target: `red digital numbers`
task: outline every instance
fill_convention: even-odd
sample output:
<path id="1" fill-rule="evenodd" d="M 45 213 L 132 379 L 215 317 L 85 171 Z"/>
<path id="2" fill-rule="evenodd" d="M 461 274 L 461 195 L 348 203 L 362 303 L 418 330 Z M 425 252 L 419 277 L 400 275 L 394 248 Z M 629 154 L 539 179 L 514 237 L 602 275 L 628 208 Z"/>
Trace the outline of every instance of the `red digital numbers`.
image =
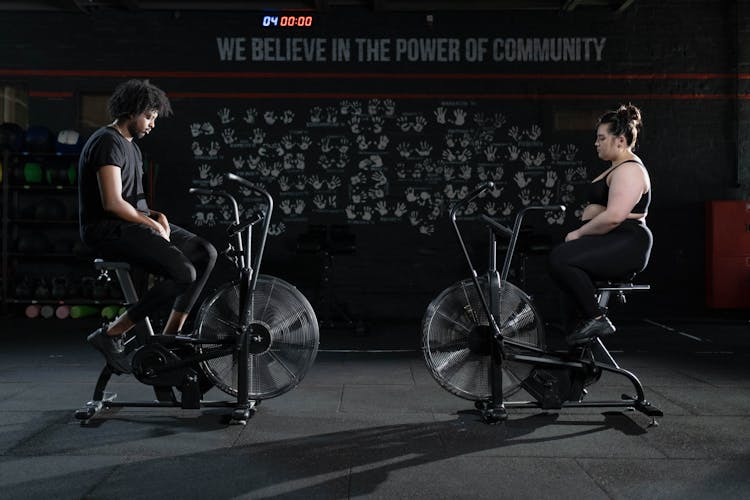
<path id="1" fill-rule="evenodd" d="M 312 16 L 280 16 L 279 26 L 300 27 L 308 27 L 312 26 Z"/>

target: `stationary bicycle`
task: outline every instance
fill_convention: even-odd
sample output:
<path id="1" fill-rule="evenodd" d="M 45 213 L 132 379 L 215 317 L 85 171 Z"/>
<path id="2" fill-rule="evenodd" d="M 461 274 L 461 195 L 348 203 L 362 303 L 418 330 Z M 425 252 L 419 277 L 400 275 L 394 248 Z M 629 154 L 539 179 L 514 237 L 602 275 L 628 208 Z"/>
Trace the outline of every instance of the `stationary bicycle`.
<path id="1" fill-rule="evenodd" d="M 241 222 L 237 200 L 225 191 L 191 188 L 191 193 L 223 197 L 230 201 L 234 211 L 234 221 L 227 229 L 230 242 L 228 255 L 238 268 L 238 279 L 223 285 L 203 302 L 197 315 L 193 335 L 155 335 L 148 318 L 135 328 L 136 333 L 126 340 L 126 350 L 130 356 L 133 375 L 142 383 L 153 386 L 156 401 L 115 402 L 116 393 L 104 392 L 112 374 L 120 374 L 107 364 L 101 371 L 92 400 L 74 414 L 85 423 L 101 410 L 118 407 L 179 407 L 185 409 L 197 409 L 205 407 L 233 407 L 230 423 L 245 424 L 262 400 L 281 395 L 299 384 L 315 360 L 319 342 L 318 322 L 314 311 L 305 297 L 293 286 L 281 279 L 259 273 L 273 208 L 273 199 L 265 190 L 234 174 L 226 174 L 225 179 L 240 184 L 258 195 L 264 206 L 262 211 Z M 102 273 L 116 272 L 128 305 L 139 301 L 127 263 L 98 260 L 94 264 Z M 207 401 L 202 398 L 214 386 L 235 399 L 225 401 Z M 257 253 L 252 259 L 253 228 L 263 221 Z"/>
<path id="2" fill-rule="evenodd" d="M 598 337 L 582 347 L 563 352 L 550 351 L 546 346 L 544 323 L 529 296 L 507 280 L 514 251 L 525 215 L 531 211 L 565 210 L 564 206 L 527 206 L 516 215 L 513 230 L 484 215 L 480 216 L 489 232 L 489 263 L 487 272 L 480 277 L 476 272 L 456 221 L 457 212 L 494 185 L 490 182 L 480 186 L 466 198 L 454 206 L 450 213 L 451 221 L 471 274 L 471 278 L 460 281 L 446 289 L 430 303 L 422 321 L 422 349 L 426 363 L 432 375 L 443 388 L 455 395 L 473 401 L 486 423 L 494 424 L 507 419 L 507 407 L 558 409 L 570 407 L 616 407 L 633 408 L 651 417 L 651 425 L 659 425 L 656 419 L 664 413 L 646 400 L 642 384 L 633 373 L 620 367 Z M 586 387 L 596 382 L 605 371 L 627 378 L 636 395 L 623 394 L 620 400 L 598 401 L 585 401 Z M 597 293 L 600 307 L 605 308 L 612 294 L 624 299 L 624 294 L 631 291 L 648 290 L 649 286 L 624 281 L 599 283 Z M 496 258 L 498 233 L 508 236 L 509 241 L 502 270 L 498 272 Z M 533 401 L 510 401 L 506 400 L 523 389 Z"/>

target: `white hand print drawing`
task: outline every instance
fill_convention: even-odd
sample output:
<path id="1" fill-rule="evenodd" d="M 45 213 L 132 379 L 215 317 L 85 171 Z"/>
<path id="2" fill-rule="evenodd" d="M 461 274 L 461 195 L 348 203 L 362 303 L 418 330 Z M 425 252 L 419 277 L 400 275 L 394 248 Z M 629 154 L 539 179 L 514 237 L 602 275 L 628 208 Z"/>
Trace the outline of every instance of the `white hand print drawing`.
<path id="1" fill-rule="evenodd" d="M 514 180 L 517 185 L 519 188 L 523 188 L 529 185 L 532 180 L 531 178 L 526 176 L 523 172 L 517 172 L 515 176 L 514 175 Z"/>
<path id="2" fill-rule="evenodd" d="M 256 122 L 257 114 L 257 110 L 254 108 L 250 108 L 245 111 L 243 118 L 243 120 L 248 124 L 253 124 Z"/>
<path id="3" fill-rule="evenodd" d="M 533 141 L 537 140 L 542 134 L 542 130 L 540 126 L 538 125 L 532 125 L 530 129 L 531 130 L 526 131 L 526 136 Z"/>
<path id="4" fill-rule="evenodd" d="M 573 144 L 569 144 L 566 148 L 564 155 L 565 155 L 566 160 L 570 161 L 574 161 L 578 152 L 578 147 Z"/>
<path id="5" fill-rule="evenodd" d="M 544 182 L 544 186 L 547 188 L 552 188 L 556 185 L 558 177 L 556 172 L 551 170 L 547 171 Z"/>
<path id="6" fill-rule="evenodd" d="M 220 122 L 221 124 L 225 125 L 233 121 L 234 119 L 231 115 L 231 111 L 227 108 L 221 108 L 217 113 L 218 118 L 219 116 Z"/>
<path id="7" fill-rule="evenodd" d="M 199 173 L 199 178 L 203 180 L 208 179 L 212 171 L 210 166 L 209 165 L 204 163 L 200 165 L 198 169 Z"/>
<path id="8" fill-rule="evenodd" d="M 458 108 L 460 109 L 455 109 L 453 112 L 453 124 L 457 126 L 461 126 L 465 124 L 465 121 L 467 113 L 462 109 Z"/>
<path id="9" fill-rule="evenodd" d="M 517 142 L 520 141 L 522 135 L 520 131 L 519 130 L 518 126 L 512 126 L 508 131 L 507 135 L 513 139 Z"/>
<path id="10" fill-rule="evenodd" d="M 446 108 L 442 107 L 438 107 L 434 113 L 436 120 L 437 124 L 445 124 L 446 122 L 446 115 L 447 111 Z"/>
<path id="11" fill-rule="evenodd" d="M 231 144 L 235 142 L 236 138 L 234 129 L 225 129 L 222 133 L 222 138 L 225 144 Z"/>

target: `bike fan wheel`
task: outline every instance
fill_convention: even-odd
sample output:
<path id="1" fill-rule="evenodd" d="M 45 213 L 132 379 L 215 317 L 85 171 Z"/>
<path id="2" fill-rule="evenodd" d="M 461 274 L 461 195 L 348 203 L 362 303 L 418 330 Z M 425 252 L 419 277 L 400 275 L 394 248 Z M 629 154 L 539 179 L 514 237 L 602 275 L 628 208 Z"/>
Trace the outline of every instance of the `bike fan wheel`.
<path id="1" fill-rule="evenodd" d="M 491 332 L 488 320 L 472 278 L 458 282 L 445 290 L 428 306 L 422 324 L 422 348 L 426 363 L 432 375 L 443 388 L 460 397 L 471 400 L 483 400 L 491 398 L 490 371 L 490 344 Z M 525 293 L 511 283 L 501 282 L 498 326 L 505 339 L 518 343 L 540 348 L 544 345 L 543 327 L 530 299 Z M 504 359 L 502 365 L 504 398 L 512 395 L 521 388 L 521 382 L 533 369 L 532 365 Z M 482 291 L 489 304 L 487 278 L 479 278 Z M 519 348 L 505 343 L 505 353 L 511 353 Z"/>
<path id="2" fill-rule="evenodd" d="M 314 311 L 307 300 L 295 287 L 280 279 L 266 275 L 259 275 L 252 303 L 251 325 L 259 340 L 250 342 L 250 352 L 248 356 L 248 398 L 252 400 L 268 399 L 283 394 L 297 385 L 304 377 L 316 357 L 319 341 L 318 323 Z M 227 284 L 205 301 L 198 315 L 196 331 L 200 339 L 223 339 L 239 335 L 240 329 L 239 312 L 239 283 Z M 207 376 L 222 391 L 233 396 L 238 395 L 238 357 L 236 352 L 202 362 L 201 366 Z M 202 344 L 199 349 L 204 353 L 227 347 L 219 344 Z"/>

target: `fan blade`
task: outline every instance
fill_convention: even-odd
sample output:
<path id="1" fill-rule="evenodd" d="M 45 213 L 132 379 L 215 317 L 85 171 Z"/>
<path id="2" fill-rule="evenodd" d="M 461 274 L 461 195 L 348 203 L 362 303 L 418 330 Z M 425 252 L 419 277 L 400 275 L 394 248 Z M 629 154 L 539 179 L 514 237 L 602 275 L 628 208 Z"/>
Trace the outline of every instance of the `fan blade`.
<path id="1" fill-rule="evenodd" d="M 468 348 L 466 339 L 458 339 L 452 342 L 448 342 L 438 345 L 433 345 L 435 344 L 429 346 L 431 352 L 437 352 L 441 353 L 457 351 L 462 350 Z"/>
<path id="2" fill-rule="evenodd" d="M 436 366 L 437 371 L 446 378 L 449 378 L 451 373 L 461 368 L 462 364 L 471 353 L 470 349 L 466 348 L 459 351 L 456 351 L 450 354 Z"/>

